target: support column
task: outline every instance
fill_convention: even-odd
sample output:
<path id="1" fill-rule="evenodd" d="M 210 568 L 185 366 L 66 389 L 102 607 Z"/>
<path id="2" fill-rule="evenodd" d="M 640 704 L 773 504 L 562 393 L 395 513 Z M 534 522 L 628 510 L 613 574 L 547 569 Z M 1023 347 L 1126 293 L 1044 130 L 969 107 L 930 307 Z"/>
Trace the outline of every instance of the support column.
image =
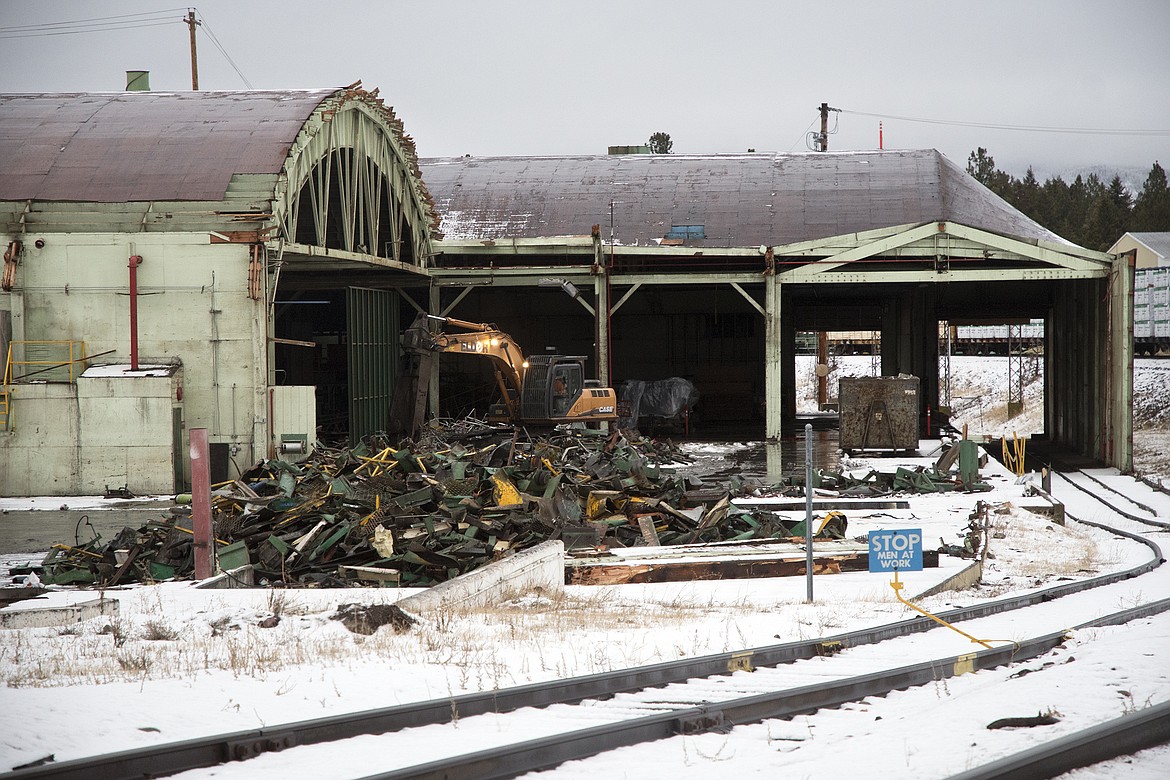
<path id="1" fill-rule="evenodd" d="M 783 330 L 781 322 L 781 285 L 776 275 L 765 276 L 765 334 L 764 356 L 765 380 L 765 438 L 771 441 L 781 438 L 784 401 L 782 383 L 782 352 Z"/>
<path id="2" fill-rule="evenodd" d="M 611 325 L 610 276 L 611 268 L 607 267 L 599 224 L 594 224 L 591 229 L 593 254 L 592 271 L 594 283 L 595 321 L 595 352 L 597 363 L 597 376 L 603 387 L 611 387 L 612 362 L 611 349 Z"/>
<path id="3" fill-rule="evenodd" d="M 439 362 L 436 355 L 434 361 L 420 361 L 420 375 L 418 380 L 420 389 L 424 384 L 428 389 L 429 418 L 433 418 L 439 416 Z M 432 283 L 429 289 L 428 313 L 437 317 L 442 315 L 440 288 Z M 425 377 L 422 372 L 425 368 L 429 368 Z"/>
<path id="4" fill-rule="evenodd" d="M 1136 252 L 1132 251 L 1115 257 L 1112 270 L 1112 281 L 1110 287 L 1110 318 L 1108 354 L 1111 358 L 1108 381 L 1110 385 L 1108 418 L 1110 422 L 1111 439 L 1107 462 L 1123 472 L 1131 472 L 1133 467 L 1132 407 L 1133 361 L 1133 299 Z"/>
<path id="5" fill-rule="evenodd" d="M 609 278 L 608 269 L 603 268 L 602 273 L 593 277 L 594 283 L 595 317 L 596 322 L 595 333 L 595 350 L 597 365 L 597 376 L 603 387 L 611 387 L 610 320 L 611 312 Z"/>

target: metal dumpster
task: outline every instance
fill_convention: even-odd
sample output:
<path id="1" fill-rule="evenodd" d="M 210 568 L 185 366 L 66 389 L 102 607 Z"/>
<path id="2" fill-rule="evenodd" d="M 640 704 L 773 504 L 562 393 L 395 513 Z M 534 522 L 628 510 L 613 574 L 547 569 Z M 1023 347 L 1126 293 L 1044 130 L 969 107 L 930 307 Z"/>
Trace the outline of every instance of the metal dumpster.
<path id="1" fill-rule="evenodd" d="M 916 376 L 903 376 L 893 377 L 842 378 L 839 383 L 840 434 L 839 447 L 847 452 L 858 450 L 910 450 L 918 448 L 919 380 Z"/>

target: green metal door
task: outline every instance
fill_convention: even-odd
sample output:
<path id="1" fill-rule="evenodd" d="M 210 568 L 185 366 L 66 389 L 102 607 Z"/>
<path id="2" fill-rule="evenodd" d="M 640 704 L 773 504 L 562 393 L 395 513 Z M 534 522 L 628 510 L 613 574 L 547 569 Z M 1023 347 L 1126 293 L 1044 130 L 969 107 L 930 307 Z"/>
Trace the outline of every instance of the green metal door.
<path id="1" fill-rule="evenodd" d="M 351 445 L 356 444 L 362 436 L 387 429 L 390 404 L 399 371 L 400 334 L 399 311 L 397 292 L 351 287 L 347 291 L 348 371 L 349 405 L 349 432 Z"/>

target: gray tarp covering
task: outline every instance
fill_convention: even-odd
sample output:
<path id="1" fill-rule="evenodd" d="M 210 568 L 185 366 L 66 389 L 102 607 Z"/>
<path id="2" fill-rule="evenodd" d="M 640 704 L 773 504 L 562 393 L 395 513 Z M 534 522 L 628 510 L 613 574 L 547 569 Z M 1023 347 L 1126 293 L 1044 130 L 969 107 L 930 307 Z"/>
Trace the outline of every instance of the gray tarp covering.
<path id="1" fill-rule="evenodd" d="M 654 381 L 630 380 L 623 382 L 619 389 L 619 400 L 623 411 L 628 409 L 629 417 L 620 417 L 618 424 L 620 428 L 636 428 L 639 418 L 653 416 L 668 418 L 676 416 L 697 403 L 699 396 L 694 384 L 687 379 L 673 377 L 667 379 Z"/>

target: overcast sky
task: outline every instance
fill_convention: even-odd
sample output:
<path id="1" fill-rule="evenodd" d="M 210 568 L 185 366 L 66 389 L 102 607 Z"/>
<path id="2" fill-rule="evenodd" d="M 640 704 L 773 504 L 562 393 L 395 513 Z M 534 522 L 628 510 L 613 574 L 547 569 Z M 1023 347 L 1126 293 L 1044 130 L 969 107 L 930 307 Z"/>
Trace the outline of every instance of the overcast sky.
<path id="1" fill-rule="evenodd" d="M 1000 167 L 1018 175 L 1031 163 L 1043 174 L 1089 166 L 1149 168 L 1155 159 L 1170 164 L 1170 2 L 1166 0 L 823 0 L 816 2 L 549 0 L 388 0 L 381 2 L 282 0 L 200 0 L 196 14 L 207 23 L 197 38 L 201 89 L 258 89 L 344 86 L 358 80 L 393 104 L 423 156 L 605 153 L 607 145 L 643 144 L 655 130 L 671 133 L 675 154 L 805 150 L 821 101 L 844 110 L 831 119 L 831 150 L 877 149 L 880 121 L 884 121 L 884 148 L 937 148 L 961 166 L 976 146 L 987 147 Z M 115 91 L 125 87 L 125 70 L 149 70 L 152 90 L 185 90 L 191 87 L 186 11 L 169 0 L 0 0 L 0 92 Z M 83 33 L 11 37 L 31 30 L 13 27 L 169 10 L 158 25 Z M 1016 126 L 1164 131 L 1159 135 L 1030 132 L 919 122 L 907 118 Z M 209 28 L 238 68 L 240 76 L 206 33 Z M 112 27 L 133 22 L 134 18 L 106 20 Z"/>

